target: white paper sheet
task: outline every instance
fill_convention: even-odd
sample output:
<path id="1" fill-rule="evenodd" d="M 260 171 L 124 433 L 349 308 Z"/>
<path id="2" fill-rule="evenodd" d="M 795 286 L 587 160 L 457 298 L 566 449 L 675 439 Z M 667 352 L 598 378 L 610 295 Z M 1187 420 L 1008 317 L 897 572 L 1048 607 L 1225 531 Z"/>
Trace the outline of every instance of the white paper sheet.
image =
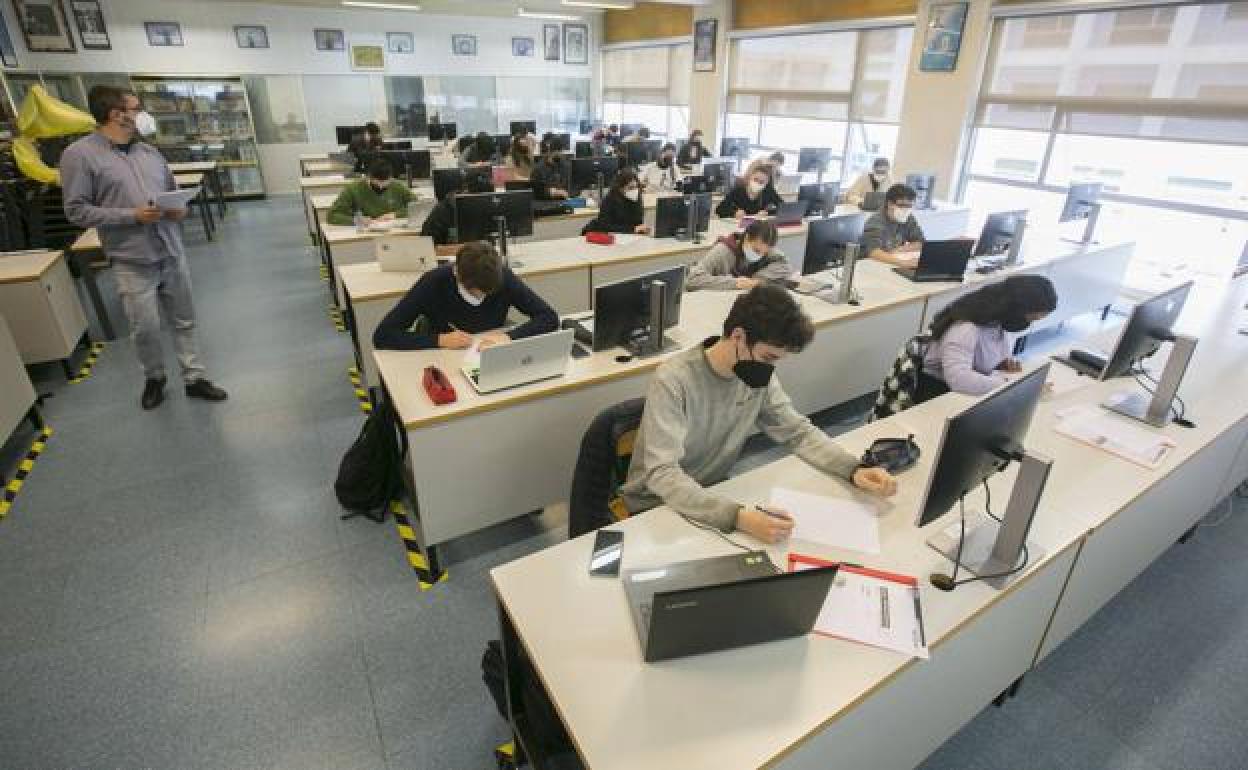
<path id="1" fill-rule="evenodd" d="M 469 370 L 479 370 L 480 366 L 481 339 L 475 339 L 472 344 L 465 352 L 463 362 L 463 366 Z"/>
<path id="2" fill-rule="evenodd" d="M 913 584 L 862 573 L 843 567 L 838 571 L 813 628 L 816 633 L 862 643 L 925 659 L 930 658 L 923 627 L 919 588 Z M 816 565 L 796 562 L 795 570 L 809 569 Z"/>
<path id="3" fill-rule="evenodd" d="M 874 508 L 851 499 L 821 496 L 782 488 L 772 489 L 771 502 L 773 506 L 784 509 L 792 515 L 795 521 L 792 537 L 830 546 L 874 554 L 880 553 L 878 517 Z"/>
<path id="4" fill-rule="evenodd" d="M 178 210 L 187 208 L 189 202 L 199 195 L 201 188 L 198 186 L 160 193 L 155 196 L 154 205 L 162 210 Z"/>
<path id="5" fill-rule="evenodd" d="M 1081 405 L 1058 411 L 1055 430 L 1061 434 L 1151 469 L 1157 468 L 1175 447 L 1175 442 L 1165 435 L 1132 425 L 1094 406 Z"/>

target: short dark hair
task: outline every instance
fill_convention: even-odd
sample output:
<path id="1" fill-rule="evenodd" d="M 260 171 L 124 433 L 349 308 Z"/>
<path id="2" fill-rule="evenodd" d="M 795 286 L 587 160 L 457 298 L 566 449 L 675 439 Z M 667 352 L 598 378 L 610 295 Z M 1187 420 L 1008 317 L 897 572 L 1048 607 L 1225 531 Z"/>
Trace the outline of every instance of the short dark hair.
<path id="1" fill-rule="evenodd" d="M 364 127 L 366 133 L 370 135 L 380 135 L 381 131 L 380 127 L 377 123 L 373 122 L 368 122 Z"/>
<path id="2" fill-rule="evenodd" d="M 126 97 L 131 96 L 138 97 L 134 92 L 128 89 L 107 85 L 94 85 L 88 95 L 89 110 L 98 125 L 106 124 L 112 111 L 123 109 Z"/>
<path id="3" fill-rule="evenodd" d="M 785 163 L 786 158 L 783 152 L 776 151 L 769 155 L 768 158 L 769 161 L 782 165 Z"/>
<path id="4" fill-rule="evenodd" d="M 1058 298 L 1053 284 L 1047 277 L 1033 274 L 1016 274 L 1008 277 L 1002 281 L 991 283 L 960 297 L 937 313 L 930 325 L 931 336 L 939 340 L 956 323 L 965 321 L 982 326 L 998 324 L 1010 319 L 1038 313 L 1047 315 L 1056 309 Z"/>
<path id="5" fill-rule="evenodd" d="M 661 147 L 660 154 L 665 152 L 670 151 L 674 153 L 677 149 L 675 144 L 671 142 L 667 142 Z"/>
<path id="6" fill-rule="evenodd" d="M 872 163 L 872 169 L 880 167 L 889 168 L 891 165 L 887 157 L 879 156 L 874 159 Z"/>
<path id="7" fill-rule="evenodd" d="M 489 294 L 498 290 L 503 284 L 503 267 L 501 258 L 493 246 L 486 242 L 479 241 L 468 243 L 461 247 L 456 256 L 455 270 L 459 281 L 466 289 L 479 289 Z"/>
<path id="8" fill-rule="evenodd" d="M 761 240 L 767 244 L 769 248 L 776 246 L 778 239 L 778 230 L 771 220 L 761 220 L 755 219 L 746 228 L 743 234 L 742 241 L 749 240 Z"/>
<path id="9" fill-rule="evenodd" d="M 618 191 L 622 192 L 627 185 L 639 181 L 636 172 L 630 168 L 620 169 L 611 183 L 610 189 L 614 191 Z"/>
<path id="10" fill-rule="evenodd" d="M 899 183 L 891 186 L 886 193 L 886 202 L 892 204 L 898 203 L 904 201 L 913 201 L 917 200 L 917 193 L 912 187 Z"/>
<path id="11" fill-rule="evenodd" d="M 614 132 L 619 130 L 619 128 L 618 124 L 611 124 L 608 126 L 608 130 Z"/>
<path id="12" fill-rule="evenodd" d="M 763 343 L 773 345 L 795 353 L 804 349 L 812 340 L 814 333 L 813 323 L 804 313 L 786 289 L 773 283 L 761 283 L 735 300 L 723 325 L 723 333 L 726 338 L 737 328 L 743 329 L 748 345 Z"/>
<path id="13" fill-rule="evenodd" d="M 383 157 L 374 157 L 368 164 L 366 172 L 369 178 L 383 180 L 390 180 L 393 176 L 393 169 L 391 163 Z"/>
<path id="14" fill-rule="evenodd" d="M 492 177 L 483 175 L 476 173 L 462 173 L 460 179 L 459 191 L 470 194 L 485 193 L 489 193 L 494 191 Z"/>
<path id="15" fill-rule="evenodd" d="M 650 130 L 647 126 L 642 126 L 638 132 L 639 137 L 647 140 L 650 136 Z"/>

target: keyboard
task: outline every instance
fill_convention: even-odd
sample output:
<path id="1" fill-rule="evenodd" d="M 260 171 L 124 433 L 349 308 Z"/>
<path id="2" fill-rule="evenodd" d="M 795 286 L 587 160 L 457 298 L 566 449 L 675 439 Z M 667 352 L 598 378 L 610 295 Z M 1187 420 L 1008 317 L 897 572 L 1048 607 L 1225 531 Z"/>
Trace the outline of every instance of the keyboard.
<path id="1" fill-rule="evenodd" d="M 1106 366 L 1106 359 L 1096 354 L 1084 350 L 1072 349 L 1067 356 L 1053 356 L 1054 360 L 1064 364 L 1084 375 L 1091 377 L 1099 377 Z"/>
<path id="2" fill-rule="evenodd" d="M 920 274 L 916 268 L 905 268 L 895 267 L 894 272 L 914 282 L 961 282 L 964 276 L 958 275 L 951 275 L 928 273 L 924 273 Z"/>

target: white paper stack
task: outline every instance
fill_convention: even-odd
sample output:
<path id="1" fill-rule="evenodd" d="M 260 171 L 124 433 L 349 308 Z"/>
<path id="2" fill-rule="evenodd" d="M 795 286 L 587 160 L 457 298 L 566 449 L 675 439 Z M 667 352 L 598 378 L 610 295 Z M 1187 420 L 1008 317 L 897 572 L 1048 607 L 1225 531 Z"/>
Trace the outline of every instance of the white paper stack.
<path id="1" fill-rule="evenodd" d="M 1150 469 L 1156 469 L 1177 445 L 1167 436 L 1131 424 L 1094 406 L 1080 405 L 1057 412 L 1056 432 Z"/>

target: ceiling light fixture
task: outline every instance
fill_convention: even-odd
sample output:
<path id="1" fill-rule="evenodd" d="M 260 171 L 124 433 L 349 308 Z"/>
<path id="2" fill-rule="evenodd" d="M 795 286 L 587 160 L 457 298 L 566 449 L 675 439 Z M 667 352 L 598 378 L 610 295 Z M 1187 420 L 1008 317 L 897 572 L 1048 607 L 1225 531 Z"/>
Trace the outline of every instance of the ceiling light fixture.
<path id="1" fill-rule="evenodd" d="M 581 16 L 552 13 L 547 13 L 531 11 L 527 11 L 522 7 L 518 7 L 516 13 L 518 17 L 547 20 L 562 21 L 578 21 L 583 20 Z"/>
<path id="2" fill-rule="evenodd" d="M 376 9 L 408 11 L 418 12 L 422 10 L 421 5 L 379 2 L 375 2 L 364 0 L 342 0 L 342 6 L 358 7 Z"/>
<path id="3" fill-rule="evenodd" d="M 561 0 L 562 6 L 593 8 L 612 10 L 633 10 L 635 7 L 635 0 Z"/>

